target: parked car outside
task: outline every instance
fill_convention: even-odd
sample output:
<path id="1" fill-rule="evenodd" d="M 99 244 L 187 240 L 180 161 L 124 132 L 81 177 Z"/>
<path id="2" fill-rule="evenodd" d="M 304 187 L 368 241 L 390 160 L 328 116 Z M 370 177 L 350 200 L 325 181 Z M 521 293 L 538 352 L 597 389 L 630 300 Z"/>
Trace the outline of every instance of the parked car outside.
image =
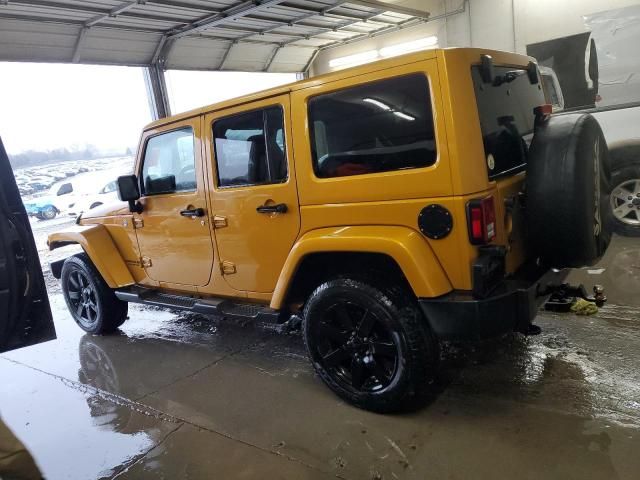
<path id="1" fill-rule="evenodd" d="M 114 179 L 106 184 L 95 194 L 88 193 L 77 200 L 68 210 L 68 215 L 73 216 L 79 215 L 89 210 L 105 204 L 113 203 L 118 201 L 117 186 L 117 181 Z"/>
<path id="2" fill-rule="evenodd" d="M 637 127 L 640 123 L 640 105 L 631 105 L 619 107 L 615 105 L 607 105 L 600 94 L 596 98 L 596 108 L 588 110 L 600 123 L 606 140 L 611 158 L 612 180 L 612 187 L 609 199 L 609 207 L 612 213 L 614 230 L 621 235 L 636 237 L 640 236 L 640 133 Z M 547 102 L 553 105 L 553 113 L 562 113 L 565 108 L 564 98 L 557 75 L 551 67 L 540 67 Z M 572 112 L 576 111 L 575 107 Z"/>

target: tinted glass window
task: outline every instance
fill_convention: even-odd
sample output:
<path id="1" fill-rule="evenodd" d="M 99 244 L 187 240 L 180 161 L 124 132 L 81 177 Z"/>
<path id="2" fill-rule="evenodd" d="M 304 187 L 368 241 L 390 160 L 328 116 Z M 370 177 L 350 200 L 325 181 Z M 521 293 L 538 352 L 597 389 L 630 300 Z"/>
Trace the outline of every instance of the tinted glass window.
<path id="1" fill-rule="evenodd" d="M 116 183 L 117 182 L 113 181 L 104 186 L 104 187 L 101 192 L 102 193 L 110 193 L 116 191 L 117 187 Z"/>
<path id="2" fill-rule="evenodd" d="M 143 190 L 145 194 L 149 195 L 182 191 L 192 191 L 196 189 L 196 179 L 194 149 L 194 138 L 192 129 L 188 127 L 155 136 L 149 139 L 146 146 L 143 167 Z"/>
<path id="3" fill-rule="evenodd" d="M 432 166 L 436 160 L 436 149 L 431 102 L 427 78 L 422 73 L 365 84 L 312 98 L 309 102 L 309 111 L 313 167 L 317 176 L 323 178 L 372 173 Z"/>
<path id="4" fill-rule="evenodd" d="M 286 151 L 283 133 L 284 129 L 283 110 L 279 107 L 272 107 L 267 109 L 253 111 L 224 118 L 215 122 L 213 126 L 214 144 L 218 175 L 218 185 L 224 187 L 284 182 L 287 178 L 287 170 Z"/>
<path id="5" fill-rule="evenodd" d="M 526 164 L 529 146 L 532 140 L 535 122 L 534 108 L 546 103 L 540 83 L 532 84 L 529 79 L 525 70 L 505 67 L 494 67 L 496 79 L 493 84 L 483 83 L 479 66 L 473 66 L 472 74 L 488 170 L 489 178 L 508 173 L 519 172 Z"/>
<path id="6" fill-rule="evenodd" d="M 71 183 L 63 183 L 59 188 L 56 194 L 58 196 L 60 196 L 71 193 L 73 192 L 73 188 Z"/>

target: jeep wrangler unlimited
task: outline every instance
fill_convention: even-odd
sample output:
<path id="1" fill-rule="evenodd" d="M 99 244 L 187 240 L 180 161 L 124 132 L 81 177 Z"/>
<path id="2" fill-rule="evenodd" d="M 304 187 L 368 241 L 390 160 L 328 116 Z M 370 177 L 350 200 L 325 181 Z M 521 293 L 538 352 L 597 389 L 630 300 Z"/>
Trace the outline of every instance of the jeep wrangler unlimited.
<path id="1" fill-rule="evenodd" d="M 592 264 L 604 254 L 610 240 L 607 203 L 610 179 L 607 148 L 597 121 L 585 114 L 550 116 L 551 107 L 545 103 L 539 71 L 533 58 L 509 53 L 464 48 L 423 51 L 318 77 L 155 121 L 143 130 L 133 175 L 118 178 L 120 204 L 101 206 L 83 214 L 74 227 L 48 236 L 51 250 L 73 242 L 81 245 L 85 252 L 52 264 L 74 321 L 89 334 L 112 333 L 127 319 L 127 301 L 281 323 L 301 318 L 304 341 L 317 375 L 339 396 L 360 407 L 378 411 L 400 410 L 424 397 L 439 359 L 439 340 L 492 336 L 508 332 L 535 333 L 532 323 L 540 304 L 559 288 L 569 268 Z"/>

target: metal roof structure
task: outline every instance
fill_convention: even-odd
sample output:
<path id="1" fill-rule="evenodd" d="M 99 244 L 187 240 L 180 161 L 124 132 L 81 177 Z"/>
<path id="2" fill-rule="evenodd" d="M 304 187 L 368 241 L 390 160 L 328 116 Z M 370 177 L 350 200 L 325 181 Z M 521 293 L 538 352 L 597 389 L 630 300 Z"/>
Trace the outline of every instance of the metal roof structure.
<path id="1" fill-rule="evenodd" d="M 145 66 L 154 65 L 162 69 L 179 69 L 296 72 L 306 71 L 320 50 L 408 27 L 428 20 L 430 13 L 375 0 L 134 0 L 0 0 L 0 61 L 26 61 Z"/>

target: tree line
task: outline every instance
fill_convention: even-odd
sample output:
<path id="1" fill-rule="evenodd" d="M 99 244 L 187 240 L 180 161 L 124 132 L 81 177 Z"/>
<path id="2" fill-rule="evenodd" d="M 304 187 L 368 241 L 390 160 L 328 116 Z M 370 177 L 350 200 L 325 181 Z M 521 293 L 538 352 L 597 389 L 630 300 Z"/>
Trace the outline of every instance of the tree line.
<path id="1" fill-rule="evenodd" d="M 132 151 L 129 147 L 122 154 L 105 154 L 93 145 L 89 145 L 76 149 L 60 148 L 52 150 L 44 151 L 29 150 L 18 154 L 8 154 L 13 169 L 74 160 L 88 160 L 92 159 L 118 155 L 131 155 Z"/>

